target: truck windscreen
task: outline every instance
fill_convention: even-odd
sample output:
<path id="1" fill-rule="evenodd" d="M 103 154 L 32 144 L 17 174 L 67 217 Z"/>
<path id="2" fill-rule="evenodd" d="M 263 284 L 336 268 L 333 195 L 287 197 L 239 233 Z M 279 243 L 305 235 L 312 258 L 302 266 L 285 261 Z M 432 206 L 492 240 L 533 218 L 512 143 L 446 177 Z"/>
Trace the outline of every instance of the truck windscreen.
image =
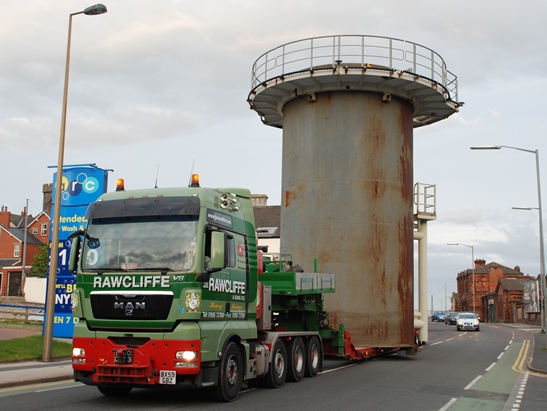
<path id="1" fill-rule="evenodd" d="M 187 272 L 193 269 L 195 263 L 198 220 L 198 215 L 156 215 L 149 216 L 102 218 L 94 218 L 89 220 L 86 234 L 82 247 L 82 271 L 103 272 L 156 270 L 163 271 Z"/>

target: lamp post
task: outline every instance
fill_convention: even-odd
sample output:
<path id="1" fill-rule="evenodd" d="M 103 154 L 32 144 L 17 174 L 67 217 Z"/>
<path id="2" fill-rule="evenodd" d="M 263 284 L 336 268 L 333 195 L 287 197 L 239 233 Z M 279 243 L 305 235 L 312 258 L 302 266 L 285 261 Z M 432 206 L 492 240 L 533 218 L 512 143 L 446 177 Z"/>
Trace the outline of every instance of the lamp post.
<path id="1" fill-rule="evenodd" d="M 72 17 L 79 14 L 92 15 L 97 15 L 107 13 L 107 8 L 102 4 L 96 4 L 81 11 L 70 14 L 69 19 L 66 59 L 62 113 L 58 157 L 57 174 L 55 192 L 51 250 L 50 253 L 50 266 L 48 284 L 48 289 L 46 299 L 46 313 L 44 335 L 44 340 L 42 360 L 45 362 L 51 361 L 52 341 L 54 313 L 56 289 L 56 281 L 58 265 L 58 253 L 60 222 L 61 194 L 63 190 L 63 186 L 62 182 L 63 172 L 65 137 L 68 88 L 70 56 L 71 37 L 72 25 Z"/>
<path id="2" fill-rule="evenodd" d="M 546 290 L 545 277 L 545 266 L 544 243 L 543 225 L 540 178 L 539 159 L 539 153 L 538 149 L 533 150 L 503 145 L 494 145 L 490 146 L 475 146 L 469 147 L 473 150 L 497 150 L 502 148 L 506 148 L 535 154 L 536 166 L 536 175 L 537 183 L 538 201 L 539 221 L 540 258 L 540 282 L 542 299 L 540 302 L 541 333 L 545 334 L 545 325 L 546 321 L 545 314 L 545 294 Z M 535 208 L 512 207 L 516 209 L 525 209 L 530 210 Z"/>
<path id="3" fill-rule="evenodd" d="M 476 301 L 475 294 L 475 273 L 474 252 L 474 246 L 469 245 L 461 243 L 449 243 L 446 245 L 453 246 L 464 246 L 470 248 L 471 248 L 472 256 L 472 287 L 473 309 L 473 313 L 476 313 L 476 309 L 475 302 Z"/>

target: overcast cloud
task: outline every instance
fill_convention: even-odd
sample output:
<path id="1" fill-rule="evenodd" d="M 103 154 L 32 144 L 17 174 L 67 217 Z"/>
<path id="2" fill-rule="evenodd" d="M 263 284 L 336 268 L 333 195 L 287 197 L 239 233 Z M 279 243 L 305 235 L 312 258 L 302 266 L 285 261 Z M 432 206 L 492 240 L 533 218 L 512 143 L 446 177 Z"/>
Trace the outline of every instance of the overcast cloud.
<path id="1" fill-rule="evenodd" d="M 448 247 L 446 243 L 473 244 L 476 257 L 513 267 L 519 265 L 524 272 L 535 276 L 539 271 L 538 211 L 513 211 L 510 206 L 538 206 L 534 155 L 504 148 L 498 151 L 471 151 L 468 146 L 498 144 L 539 150 L 542 170 L 547 154 L 544 99 L 547 89 L 546 75 L 547 3 L 543 1 L 405 1 L 386 3 L 366 0 L 326 1 L 248 1 L 104 0 L 109 13 L 99 16 L 75 15 L 73 21 L 65 164 L 96 163 L 100 168 L 113 169 L 108 187 L 112 191 L 116 178 L 125 178 L 127 188 L 153 187 L 158 169 L 159 186 L 186 185 L 193 166 L 206 186 L 242 186 L 269 196 L 269 204 L 280 204 L 281 158 L 281 130 L 264 126 L 245 100 L 250 90 L 252 64 L 262 53 L 285 43 L 310 37 L 339 34 L 365 34 L 398 38 L 425 45 L 440 54 L 459 81 L 459 100 L 466 104 L 449 119 L 414 131 L 414 180 L 437 185 L 437 220 L 429 223 L 429 292 L 436 308 L 444 307 L 445 294 L 456 290 L 456 274 L 472 265 L 468 247 Z M 0 145 L 2 154 L 0 189 L 0 204 L 19 214 L 29 198 L 31 214 L 42 210 L 42 184 L 51 182 L 58 150 L 68 22 L 68 15 L 93 4 L 82 0 L 0 2 Z"/>

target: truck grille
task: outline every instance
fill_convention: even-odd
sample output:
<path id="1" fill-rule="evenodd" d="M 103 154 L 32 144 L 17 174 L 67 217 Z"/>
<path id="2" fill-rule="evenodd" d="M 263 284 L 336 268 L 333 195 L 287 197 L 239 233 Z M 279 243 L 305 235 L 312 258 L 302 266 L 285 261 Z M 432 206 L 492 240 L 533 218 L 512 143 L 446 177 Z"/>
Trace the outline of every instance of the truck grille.
<path id="1" fill-rule="evenodd" d="M 90 297 L 93 314 L 96 319 L 112 319 L 135 320 L 163 320 L 167 319 L 173 299 L 173 294 L 170 292 L 143 292 L 136 294 L 130 294 L 111 292 L 92 292 Z"/>

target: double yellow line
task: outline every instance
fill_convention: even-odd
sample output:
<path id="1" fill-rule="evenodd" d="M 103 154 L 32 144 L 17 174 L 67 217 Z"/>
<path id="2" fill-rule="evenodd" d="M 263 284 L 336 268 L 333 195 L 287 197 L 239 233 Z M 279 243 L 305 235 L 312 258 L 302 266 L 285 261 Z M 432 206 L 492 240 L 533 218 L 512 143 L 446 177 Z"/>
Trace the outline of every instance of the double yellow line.
<path id="1" fill-rule="evenodd" d="M 513 370 L 520 373 L 526 373 L 530 375 L 537 376 L 544 378 L 547 378 L 547 375 L 533 372 L 528 370 L 526 366 L 526 362 L 528 358 L 528 354 L 530 346 L 530 340 L 524 340 L 518 356 L 515 362 L 512 367 Z"/>

